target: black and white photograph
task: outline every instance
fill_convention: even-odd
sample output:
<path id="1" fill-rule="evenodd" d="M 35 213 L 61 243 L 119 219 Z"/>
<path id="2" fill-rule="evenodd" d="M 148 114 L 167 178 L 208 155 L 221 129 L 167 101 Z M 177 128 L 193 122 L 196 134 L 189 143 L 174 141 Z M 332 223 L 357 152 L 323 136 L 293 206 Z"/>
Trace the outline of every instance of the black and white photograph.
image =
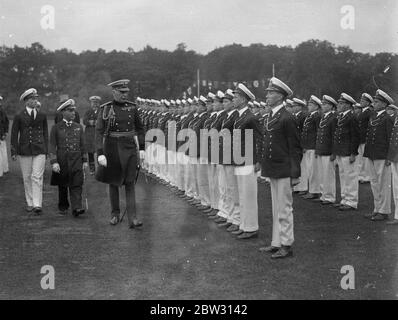
<path id="1" fill-rule="evenodd" d="M 202 0 L 0 0 L 0 300 L 122 300 L 145 301 L 146 305 L 135 305 L 144 318 L 215 316 L 241 317 L 254 315 L 252 300 L 398 300 L 398 2 L 394 0 Z"/>

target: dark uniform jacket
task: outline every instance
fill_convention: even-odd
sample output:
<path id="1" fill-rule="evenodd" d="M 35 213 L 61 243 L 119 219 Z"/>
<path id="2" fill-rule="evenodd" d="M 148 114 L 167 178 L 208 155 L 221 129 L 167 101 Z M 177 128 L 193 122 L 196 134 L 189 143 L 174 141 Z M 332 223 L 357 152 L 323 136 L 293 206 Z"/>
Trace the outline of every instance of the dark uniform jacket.
<path id="1" fill-rule="evenodd" d="M 144 135 L 143 126 L 139 117 L 135 103 L 127 101 L 123 103 L 112 101 L 101 106 L 97 119 L 96 132 L 97 156 L 105 155 L 107 162 L 107 167 L 98 166 L 96 174 L 96 179 L 102 182 L 118 186 L 134 183 L 136 174 L 138 156 L 137 151 L 138 147 L 135 140 L 134 135 L 137 135 L 140 144 L 139 148 L 144 150 Z M 114 117 L 111 116 L 114 112 Z M 111 136 L 118 135 L 119 137 Z"/>
<path id="2" fill-rule="evenodd" d="M 181 139 L 183 138 L 178 136 L 179 135 L 181 130 L 188 129 L 189 127 L 190 122 L 194 119 L 194 114 L 195 113 L 191 112 L 190 113 L 182 115 L 181 117 L 177 128 L 177 151 L 182 150 L 179 152 L 183 152 L 187 155 L 189 150 L 185 149 L 189 147 L 186 144 L 189 139 L 186 135 L 184 139 Z"/>
<path id="3" fill-rule="evenodd" d="M 286 110 L 284 106 L 273 116 L 267 117 L 267 122 L 265 126 L 266 131 L 265 135 L 263 152 L 261 161 L 262 175 L 263 176 L 275 179 L 286 178 L 297 178 L 301 176 L 300 167 L 302 153 L 296 121 L 293 115 Z"/>
<path id="4" fill-rule="evenodd" d="M 54 119 L 55 124 L 57 124 L 59 122 L 63 121 L 63 116 L 61 112 L 57 112 Z M 75 111 L 75 117 L 73 121 L 79 124 L 80 124 L 80 117 L 79 113 Z"/>
<path id="5" fill-rule="evenodd" d="M 393 125 L 390 137 L 389 143 L 389 147 L 387 157 L 388 160 L 392 162 L 398 162 L 398 118 L 397 115 L 394 119 Z"/>
<path id="6" fill-rule="evenodd" d="M 331 112 L 326 116 L 322 116 L 321 121 L 320 119 L 317 135 L 315 153 L 316 155 L 327 156 L 332 154 L 333 150 L 333 142 L 334 134 L 337 122 L 337 119 L 335 114 Z"/>
<path id="7" fill-rule="evenodd" d="M 225 112 L 225 116 L 221 123 L 219 139 L 219 146 L 220 150 L 219 157 L 219 163 L 223 165 L 233 165 L 233 145 L 232 141 L 233 137 L 233 128 L 235 122 L 239 116 L 239 112 L 235 109 L 228 117 L 229 112 Z"/>
<path id="8" fill-rule="evenodd" d="M 345 156 L 358 155 L 359 139 L 359 129 L 358 122 L 354 114 L 351 111 L 344 115 L 341 113 L 337 116 L 337 120 L 336 127 L 333 140 L 333 154 L 337 156 Z"/>
<path id="9" fill-rule="evenodd" d="M 310 114 L 309 113 L 306 117 L 303 123 L 303 126 L 301 134 L 301 144 L 303 149 L 308 150 L 314 150 L 316 145 L 316 139 L 319 123 L 321 116 L 318 111 L 314 113 Z"/>
<path id="10" fill-rule="evenodd" d="M 368 109 L 364 111 L 359 114 L 357 119 L 358 119 L 359 130 L 360 134 L 360 144 L 364 144 L 366 142 L 366 138 L 369 122 L 370 117 L 373 111 L 369 108 L 366 108 Z"/>
<path id="11" fill-rule="evenodd" d="M 85 145 L 82 125 L 73 122 L 69 127 L 64 120 L 52 126 L 50 137 L 49 151 L 50 155 L 50 164 L 58 163 L 60 167 L 60 173 L 52 172 L 51 181 L 51 185 L 58 185 L 71 187 L 83 185 L 84 179 L 82 166 L 83 162 L 87 162 L 87 157 L 85 151 Z"/>
<path id="12" fill-rule="evenodd" d="M 9 129 L 9 120 L 4 110 L 0 107 L 0 140 L 2 140 L 3 136 L 8 133 Z"/>
<path id="13" fill-rule="evenodd" d="M 223 111 L 218 114 L 218 112 L 208 126 L 210 127 L 208 128 L 210 137 L 208 141 L 208 159 L 209 163 L 220 164 L 220 133 L 223 121 L 225 120 L 227 116 L 227 112 Z M 213 131 L 215 135 L 214 129 L 217 133 L 217 135 L 212 139 L 211 137 L 213 133 Z"/>
<path id="14" fill-rule="evenodd" d="M 83 123 L 85 126 L 84 134 L 84 138 L 86 145 L 85 150 L 86 148 L 86 152 L 91 153 L 95 153 L 96 151 L 95 134 L 96 121 L 98 116 L 98 109 L 91 109 L 85 112 L 83 119 Z M 90 120 L 94 120 L 94 124 L 92 126 L 89 122 Z"/>
<path id="15" fill-rule="evenodd" d="M 11 131 L 11 155 L 34 156 L 48 153 L 48 127 L 46 115 L 40 112 L 36 112 L 36 117 L 33 122 L 25 107 L 25 109 L 15 116 Z"/>
<path id="16" fill-rule="evenodd" d="M 236 119 L 234 124 L 233 131 L 233 148 L 232 161 L 235 166 L 252 165 L 259 161 L 259 156 L 257 146 L 262 143 L 257 142 L 263 138 L 263 129 L 260 124 L 259 120 L 254 116 L 250 109 L 247 109 L 243 114 Z M 245 142 L 245 130 L 252 130 L 253 139 L 249 142 L 253 151 L 249 158 L 247 159 L 247 154 Z M 235 162 L 243 155 L 249 162 L 239 163 Z M 240 130 L 240 140 L 236 133 Z"/>
<path id="17" fill-rule="evenodd" d="M 377 117 L 377 113 L 373 114 L 370 119 L 369 124 L 365 145 L 364 156 L 372 160 L 380 160 L 387 159 L 389 148 L 391 134 L 394 122 L 394 121 L 385 111 Z"/>
<path id="18" fill-rule="evenodd" d="M 190 122 L 189 126 L 190 130 L 191 128 L 196 137 L 196 152 L 192 150 L 189 150 L 189 156 L 194 157 L 196 156 L 198 159 L 201 155 L 201 138 L 202 134 L 201 131 L 204 127 L 205 122 L 208 120 L 209 114 L 205 111 L 200 114 Z"/>
<path id="19" fill-rule="evenodd" d="M 302 111 L 299 113 L 294 115 L 296 120 L 298 131 L 301 139 L 301 135 L 303 128 L 304 122 L 307 116 L 308 115 L 304 112 Z"/>

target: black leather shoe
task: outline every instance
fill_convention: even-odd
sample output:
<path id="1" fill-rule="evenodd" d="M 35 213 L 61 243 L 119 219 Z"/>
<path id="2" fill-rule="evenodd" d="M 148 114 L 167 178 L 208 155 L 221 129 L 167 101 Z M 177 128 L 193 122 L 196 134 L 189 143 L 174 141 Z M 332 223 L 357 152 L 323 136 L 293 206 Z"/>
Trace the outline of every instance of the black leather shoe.
<path id="1" fill-rule="evenodd" d="M 258 236 L 258 232 L 256 231 L 252 232 L 244 232 L 236 237 L 238 238 L 236 239 L 246 239 L 257 238 Z"/>
<path id="2" fill-rule="evenodd" d="M 111 226 L 112 225 L 116 225 L 118 224 L 120 220 L 118 216 L 113 216 L 110 221 Z"/>
<path id="3" fill-rule="evenodd" d="M 226 227 L 227 228 L 231 226 L 233 224 L 229 222 L 226 222 L 218 224 L 219 227 Z"/>
<path id="4" fill-rule="evenodd" d="M 214 220 L 217 224 L 224 223 L 227 221 L 225 218 L 220 217 Z"/>
<path id="5" fill-rule="evenodd" d="M 282 246 L 278 251 L 271 255 L 271 258 L 274 259 L 280 259 L 284 258 L 291 257 L 293 256 L 293 252 L 291 248 L 289 247 Z"/>
<path id="6" fill-rule="evenodd" d="M 338 208 L 343 205 L 339 203 L 334 203 L 332 206 L 336 208 Z"/>
<path id="7" fill-rule="evenodd" d="M 299 196 L 303 196 L 307 194 L 307 191 L 299 191 L 298 194 Z"/>
<path id="8" fill-rule="evenodd" d="M 227 228 L 227 231 L 230 232 L 234 232 L 239 230 L 239 226 L 237 225 L 232 224 L 231 226 Z"/>
<path id="9" fill-rule="evenodd" d="M 78 217 L 80 215 L 85 213 L 85 210 L 83 209 L 75 209 L 77 210 L 73 210 L 72 214 L 74 217 Z"/>
<path id="10" fill-rule="evenodd" d="M 60 210 L 59 209 L 58 214 L 63 216 L 67 215 L 68 211 L 67 209 L 65 210 Z"/>
<path id="11" fill-rule="evenodd" d="M 376 215 L 371 218 L 371 221 L 381 221 L 388 220 L 388 214 L 380 214 L 380 213 Z"/>
<path id="12" fill-rule="evenodd" d="M 303 196 L 304 200 L 305 199 L 311 200 L 319 198 L 319 195 L 317 194 L 308 193 L 308 194 Z"/>
<path id="13" fill-rule="evenodd" d="M 324 205 L 332 205 L 333 203 L 329 201 L 322 201 L 321 204 Z"/>
<path id="14" fill-rule="evenodd" d="M 371 212 L 373 213 L 368 213 L 364 215 L 364 218 L 371 219 L 372 217 L 377 215 L 378 213 Z"/>
<path id="15" fill-rule="evenodd" d="M 260 253 L 261 252 L 270 253 L 275 253 L 281 249 L 279 247 L 269 246 L 267 247 L 263 247 L 259 248 Z"/>
<path id="16" fill-rule="evenodd" d="M 41 215 L 42 211 L 42 208 L 40 207 L 37 207 L 33 208 L 33 214 L 36 215 Z"/>
<path id="17" fill-rule="evenodd" d="M 337 209 L 340 211 L 349 211 L 356 210 L 356 209 L 350 206 L 346 205 L 342 205 Z"/>
<path id="18" fill-rule="evenodd" d="M 243 234 L 243 230 L 239 229 L 239 228 L 238 226 L 238 230 L 230 232 L 233 233 L 231 234 L 238 235 Z"/>
<path id="19" fill-rule="evenodd" d="M 26 206 L 25 209 L 26 212 L 32 212 L 33 211 L 33 207 L 31 206 Z"/>

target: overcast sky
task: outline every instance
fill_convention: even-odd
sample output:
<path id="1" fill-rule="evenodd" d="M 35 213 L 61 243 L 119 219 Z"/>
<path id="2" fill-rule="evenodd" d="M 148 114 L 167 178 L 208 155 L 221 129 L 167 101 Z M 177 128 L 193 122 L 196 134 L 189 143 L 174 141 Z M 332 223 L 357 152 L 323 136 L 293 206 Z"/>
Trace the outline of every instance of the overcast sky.
<path id="1" fill-rule="evenodd" d="M 0 0 L 0 45 L 14 46 L 12 45 L 27 46 L 34 42 L 39 42 L 49 49 L 67 48 L 77 52 L 102 48 L 106 50 L 126 50 L 129 46 L 138 51 L 148 44 L 159 49 L 174 50 L 177 43 L 185 42 L 189 48 L 204 54 L 216 48 L 227 44 L 238 43 L 245 45 L 258 43 L 294 46 L 309 39 L 327 40 L 338 45 L 348 45 L 356 51 L 373 53 L 380 52 L 398 52 L 398 0 L 228 0 L 67 0 Z M 41 8 L 46 5 L 52 5 L 55 9 L 55 28 L 46 30 L 41 27 Z M 341 20 L 344 16 L 340 9 L 345 5 L 352 5 L 355 10 L 355 29 L 342 29 Z"/>

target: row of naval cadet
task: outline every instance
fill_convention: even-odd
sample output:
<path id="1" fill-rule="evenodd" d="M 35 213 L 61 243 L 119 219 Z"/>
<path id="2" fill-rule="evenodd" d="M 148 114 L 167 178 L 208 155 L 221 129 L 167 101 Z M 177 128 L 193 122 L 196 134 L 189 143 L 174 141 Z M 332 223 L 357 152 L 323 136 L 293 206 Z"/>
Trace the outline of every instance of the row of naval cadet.
<path id="1" fill-rule="evenodd" d="M 289 87 L 277 78 L 272 78 L 267 89 L 266 102 L 257 102 L 252 92 L 241 83 L 235 90 L 220 91 L 203 96 L 173 101 L 136 98 L 145 132 L 157 128 L 165 133 L 166 139 L 158 141 L 147 140 L 146 151 L 141 153 L 144 168 L 162 183 L 170 186 L 178 196 L 186 200 L 239 239 L 248 239 L 258 237 L 257 180 L 270 183 L 272 197 L 273 229 L 271 245 L 259 250 L 273 253 L 272 258 L 283 258 L 292 255 L 292 245 L 294 241 L 293 222 L 292 193 L 297 193 L 306 199 L 318 202 L 322 205 L 335 207 L 341 213 L 358 208 L 358 183 L 370 182 L 374 200 L 374 209 L 364 216 L 373 221 L 386 221 L 391 213 L 391 187 L 394 193 L 394 201 L 398 202 L 398 123 L 395 116 L 396 109 L 393 99 L 384 91 L 378 89 L 374 97 L 366 93 L 362 94 L 358 103 L 348 94 L 342 93 L 337 101 L 329 95 L 323 95 L 321 100 L 313 94 L 306 102 L 298 98 L 288 99 L 293 93 Z M 187 140 L 178 141 L 172 147 L 168 138 L 170 128 L 177 131 L 190 128 L 199 138 L 201 131 L 215 129 L 222 135 L 227 130 L 232 136 L 235 131 L 253 130 L 252 146 L 253 152 L 252 162 L 244 164 L 229 161 L 223 162 L 224 140 L 220 137 L 218 161 L 213 163 L 211 155 L 211 138 L 207 143 L 209 152 L 204 153 L 207 159 L 201 159 L 201 152 L 190 153 L 182 147 Z M 336 170 L 337 166 L 341 188 L 340 201 L 336 203 Z M 239 149 L 231 143 L 231 153 L 244 151 L 245 141 L 239 141 Z M 388 224 L 398 224 L 398 209 L 394 217 Z M 201 150 L 201 139 L 197 138 L 197 150 Z"/>

